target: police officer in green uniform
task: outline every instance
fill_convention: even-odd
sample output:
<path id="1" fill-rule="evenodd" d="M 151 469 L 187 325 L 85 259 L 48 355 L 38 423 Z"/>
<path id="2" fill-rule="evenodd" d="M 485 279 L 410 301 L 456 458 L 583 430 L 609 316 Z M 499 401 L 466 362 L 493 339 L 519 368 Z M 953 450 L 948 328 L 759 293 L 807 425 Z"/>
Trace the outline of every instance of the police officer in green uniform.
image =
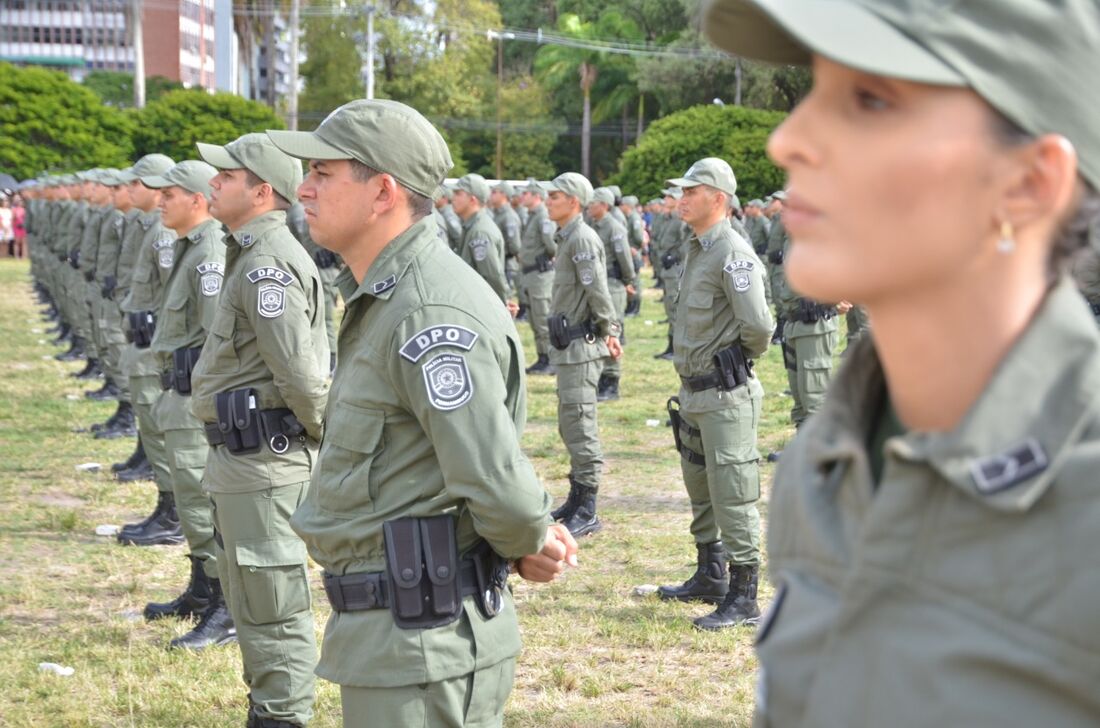
<path id="1" fill-rule="evenodd" d="M 601 239 L 607 270 L 607 283 L 620 331 L 618 338 L 622 345 L 624 336 L 624 320 L 628 299 L 636 290 L 634 267 L 626 229 L 610 212 L 615 203 L 612 191 L 604 186 L 594 190 L 592 200 L 586 208 L 594 221 L 592 227 Z M 617 400 L 620 395 L 621 368 L 619 358 L 607 357 L 597 384 L 597 401 Z"/>
<path id="2" fill-rule="evenodd" d="M 163 287 L 171 271 L 174 260 L 175 234 L 162 225 L 159 209 L 160 192 L 141 183 L 141 177 L 162 175 L 176 163 L 166 155 L 152 154 L 143 157 L 122 175 L 137 214 L 135 220 L 127 229 L 119 259 L 119 273 L 116 291 L 129 343 L 120 356 L 120 367 L 125 371 L 138 431 L 138 442 L 134 455 L 115 469 L 120 480 L 153 479 L 161 493 L 153 517 L 132 526 L 139 527 L 157 517 L 167 494 L 173 493 L 163 432 L 156 425 L 151 413 L 152 406 L 162 391 L 158 358 L 150 347 Z"/>
<path id="3" fill-rule="evenodd" d="M 528 212 L 527 219 L 522 228 L 520 260 L 521 264 L 522 286 L 527 296 L 529 308 L 529 320 L 534 336 L 537 360 L 525 371 L 529 374 L 555 374 L 549 356 L 550 348 L 548 322 L 554 274 L 554 259 L 557 253 L 557 244 L 555 240 L 556 224 L 549 218 L 544 202 L 545 192 L 535 179 L 531 179 L 522 192 L 523 205 Z"/>
<path id="4" fill-rule="evenodd" d="M 281 149 L 310 160 L 310 173 L 299 191 L 315 241 L 341 255 L 348 265 L 339 282 L 348 305 L 341 325 L 339 355 L 313 487 L 291 522 L 325 572 L 325 590 L 333 608 L 316 674 L 340 684 L 345 726 L 500 726 L 520 644 L 514 603 L 505 583 L 509 558 L 524 578 L 549 581 L 574 559 L 576 546 L 562 526 L 548 524 L 549 498 L 518 445 L 526 417 L 522 348 L 513 323 L 496 295 L 476 272 L 456 263 L 438 241 L 430 214 L 432 194 L 453 163 L 443 138 L 418 112 L 394 101 L 361 100 L 336 109 L 314 132 L 268 132 Z"/>
<path id="5" fill-rule="evenodd" d="M 564 503 L 552 512 L 552 517 L 562 522 L 577 537 L 598 531 L 603 526 L 595 513 L 603 460 L 596 415 L 597 387 L 605 358 L 621 358 L 622 350 L 618 337 L 622 330 L 607 285 L 607 263 L 601 238 L 582 220 L 582 214 L 592 198 L 593 190 L 588 179 L 578 173 L 565 173 L 542 185 L 548 193 L 548 215 L 559 228 L 555 238 L 558 246 L 549 322 L 550 360 L 557 372 L 558 424 L 559 433 L 570 454 L 569 493 Z"/>
<path id="6" fill-rule="evenodd" d="M 315 263 L 286 227 L 286 212 L 302 178 L 301 163 L 278 150 L 264 133 L 247 134 L 225 146 L 198 143 L 199 155 L 220 170 L 212 182 L 212 212 L 227 228 L 225 287 L 202 355 L 195 367 L 193 412 L 203 421 L 210 446 L 204 483 L 213 503 L 220 571 L 241 649 L 244 681 L 249 689 L 249 720 L 258 728 L 305 726 L 312 716 L 316 649 L 305 546 L 290 528 L 290 516 L 305 498 L 323 424 L 329 366 L 324 289 Z"/>
<path id="7" fill-rule="evenodd" d="M 489 204 L 493 219 L 498 227 L 503 238 L 505 254 L 504 266 L 506 279 L 510 290 L 516 294 L 519 304 L 517 318 L 523 318 L 526 314 L 525 297 L 522 293 L 518 260 L 521 244 L 521 223 L 519 215 L 512 207 L 510 200 L 514 193 L 512 185 L 504 180 L 490 189 Z"/>
<path id="8" fill-rule="evenodd" d="M 77 272 L 75 289 L 72 293 L 75 316 L 81 328 L 85 351 L 86 364 L 84 369 L 74 376 L 80 378 L 91 378 L 103 372 L 99 361 L 98 330 L 95 312 L 99 291 L 94 282 L 96 257 L 103 220 L 110 210 L 110 190 L 104 183 L 104 175 L 111 175 L 110 170 L 96 169 L 85 174 L 84 193 L 88 205 L 86 214 L 79 220 L 70 242 L 70 260 Z M 117 395 L 117 386 L 106 377 L 101 389 L 84 392 L 86 397 L 99 401 L 111 399 Z"/>
<path id="9" fill-rule="evenodd" d="M 293 235 L 303 246 L 314 260 L 323 283 L 325 292 L 325 308 L 326 332 L 330 354 L 330 372 L 334 369 L 337 345 L 336 334 L 337 329 L 336 318 L 336 311 L 339 300 L 339 291 L 335 282 L 343 264 L 337 255 L 317 245 L 310 236 L 308 226 L 305 219 L 304 209 L 300 203 L 293 203 L 287 212 L 287 225 Z M 445 242 L 445 234 L 441 237 Z"/>
<path id="10" fill-rule="evenodd" d="M 663 302 L 669 329 L 667 346 L 665 351 L 658 354 L 655 358 L 673 360 L 675 345 L 674 336 L 676 313 L 680 290 L 679 283 L 688 240 L 692 234 L 691 228 L 679 218 L 678 202 L 682 195 L 680 188 L 674 187 L 665 191 L 666 219 L 660 229 L 659 254 L 659 274 L 664 292 Z"/>
<path id="11" fill-rule="evenodd" d="M 508 301 L 508 287 L 504 267 L 505 247 L 503 237 L 485 206 L 490 194 L 489 186 L 482 176 L 468 173 L 456 182 L 453 197 L 454 210 L 462 220 L 463 236 L 457 252 L 463 260 L 480 274 L 504 303 Z"/>
<path id="12" fill-rule="evenodd" d="M 635 272 L 635 277 L 639 279 L 634 291 L 629 295 L 626 311 L 626 316 L 636 316 L 640 313 L 641 297 L 641 290 L 639 273 L 642 267 L 642 257 L 646 244 L 646 235 L 644 221 L 638 211 L 639 203 L 637 196 L 629 195 L 622 197 L 621 202 L 618 206 L 625 218 L 629 244 Z"/>
<path id="13" fill-rule="evenodd" d="M 788 238 L 782 218 L 783 206 L 787 196 L 785 191 L 780 190 L 771 195 L 766 210 L 769 211 L 765 252 L 768 270 L 769 286 L 772 296 L 772 301 L 775 306 L 777 324 L 772 343 L 782 343 L 787 319 L 785 309 L 779 298 L 784 288 L 783 277 L 783 257 Z"/>
<path id="14" fill-rule="evenodd" d="M 1100 66 L 1100 5 L 1091 0 L 939 3 L 790 0 L 720 0 L 711 4 L 704 24 L 711 40 L 740 57 L 814 65 L 814 87 L 769 140 L 769 153 L 790 177 L 785 223 L 794 241 L 783 261 L 787 276 L 800 291 L 819 300 L 851 300 L 867 307 L 875 329 L 846 359 L 822 409 L 806 423 L 779 463 L 770 507 L 769 571 L 777 586 L 776 600 L 758 635 L 757 726 L 1095 726 L 1100 723 L 1100 696 L 1095 682 L 1100 651 L 1100 590 L 1093 546 L 1100 519 L 1096 472 L 1100 462 L 1100 335 L 1065 271 L 1100 211 L 1100 130 L 1095 121 L 1095 69 Z"/>
<path id="15" fill-rule="evenodd" d="M 195 629 L 169 643 L 171 647 L 197 649 L 234 640 L 232 620 L 219 618 L 226 616 L 214 545 L 214 534 L 210 504 L 202 485 L 207 448 L 201 423 L 191 414 L 192 372 L 214 318 L 224 274 L 224 249 L 220 243 L 221 229 L 208 211 L 209 180 L 215 170 L 201 161 L 191 160 L 178 163 L 162 175 L 142 176 L 142 184 L 161 191 L 160 208 L 164 226 L 176 232 L 172 271 L 164 287 L 149 348 L 158 356 L 164 390 L 151 408 L 156 427 L 163 432 L 174 497 L 174 507 L 188 545 L 191 568 L 190 581 L 178 597 L 168 602 L 147 604 L 144 613 L 146 619 L 203 617 Z"/>
<path id="16" fill-rule="evenodd" d="M 445 229 L 448 243 L 452 250 L 458 251 L 461 244 L 463 231 L 462 222 L 451 205 L 453 190 L 449 186 L 441 184 L 438 189 L 434 204 L 437 211 L 445 221 Z"/>
<path id="17" fill-rule="evenodd" d="M 764 355 L 774 326 L 764 295 L 764 267 L 747 241 L 733 230 L 726 214 L 729 198 L 736 193 L 736 180 L 730 165 L 720 158 L 705 158 L 692 165 L 684 176 L 669 182 L 684 190 L 679 206 L 682 219 L 694 229 L 685 260 L 674 335 L 677 342 L 674 363 L 681 382 L 679 394 L 668 403 L 673 432 L 693 513 L 691 528 L 697 547 L 697 571 L 681 585 L 660 587 L 661 598 L 717 603 L 716 611 L 693 621 L 697 627 L 712 631 L 759 618 L 756 596 L 760 562 L 760 520 L 756 505 L 760 492 L 756 437 L 764 391 L 753 371 L 753 361 Z"/>

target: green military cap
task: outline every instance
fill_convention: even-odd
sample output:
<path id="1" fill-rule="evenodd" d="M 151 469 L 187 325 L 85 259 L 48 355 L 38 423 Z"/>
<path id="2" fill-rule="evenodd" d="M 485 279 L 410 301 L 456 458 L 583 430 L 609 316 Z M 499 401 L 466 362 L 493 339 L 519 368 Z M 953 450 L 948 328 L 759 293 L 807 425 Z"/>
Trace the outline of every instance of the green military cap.
<path id="1" fill-rule="evenodd" d="M 655 198 L 650 200 L 647 204 L 648 205 L 655 205 L 662 204 L 662 200 L 660 199 Z"/>
<path id="2" fill-rule="evenodd" d="M 774 200 L 787 201 L 787 194 L 784 190 L 780 190 L 775 192 L 769 196 L 769 200 Z"/>
<path id="3" fill-rule="evenodd" d="M 675 199 L 680 199 L 683 194 L 681 187 L 673 186 L 666 189 L 662 190 L 662 194 L 667 197 L 671 197 Z"/>
<path id="4" fill-rule="evenodd" d="M 736 194 L 736 180 L 732 169 L 728 163 L 721 159 L 713 158 L 705 158 L 694 163 L 681 178 L 667 180 L 668 184 L 678 187 L 685 188 L 706 185 L 730 195 Z"/>
<path id="5" fill-rule="evenodd" d="M 97 168 L 93 169 L 77 171 L 74 175 L 79 182 L 98 182 L 98 174 L 101 170 Z"/>
<path id="6" fill-rule="evenodd" d="M 393 100 L 356 100 L 342 106 L 333 112 L 312 132 L 281 131 L 271 130 L 267 133 L 278 148 L 294 157 L 317 160 L 356 159 L 371 168 L 391 175 L 407 188 L 427 197 L 431 197 L 450 169 L 454 166 L 447 144 L 432 124 L 413 108 Z"/>
<path id="7" fill-rule="evenodd" d="M 933 0 L 710 0 L 705 11 L 704 31 L 713 43 L 738 56 L 783 64 L 808 64 L 813 53 L 867 73 L 917 82 L 969 88 L 1022 129 L 1034 135 L 1058 133 L 1067 137 L 1077 150 L 1083 176 L 1100 189 L 1100 125 L 1095 122 L 1096 94 L 1086 90 L 1096 88 L 1095 73 L 1100 66 L 1100 4 L 1093 0 L 965 2 Z"/>
<path id="8" fill-rule="evenodd" d="M 200 142 L 196 143 L 199 155 L 203 160 L 218 169 L 246 169 L 268 184 L 286 200 L 291 201 L 297 199 L 297 189 L 301 185 L 303 177 L 301 162 L 276 147 L 268 135 L 261 133 L 248 133 L 224 146 Z"/>
<path id="9" fill-rule="evenodd" d="M 539 182 L 541 188 L 547 192 L 560 191 L 567 195 L 577 198 L 581 205 L 587 205 L 591 200 L 593 193 L 593 189 L 589 180 L 581 174 L 573 172 L 566 172 L 558 176 L 549 182 Z"/>
<path id="10" fill-rule="evenodd" d="M 141 178 L 142 183 L 149 188 L 158 189 L 177 186 L 189 192 L 202 194 L 209 199 L 211 190 L 209 182 L 217 174 L 217 170 L 212 166 L 204 162 L 196 160 L 187 160 L 178 163 L 162 174 L 146 176 Z"/>
<path id="11" fill-rule="evenodd" d="M 470 173 L 460 178 L 455 184 L 456 190 L 462 190 L 470 194 L 479 200 L 483 205 L 487 202 L 490 192 L 487 181 L 480 175 L 474 173 Z"/>
<path id="12" fill-rule="evenodd" d="M 764 203 L 761 199 L 752 199 L 748 204 L 749 207 L 763 207 Z"/>
<path id="13" fill-rule="evenodd" d="M 639 199 L 635 196 L 631 195 L 629 196 L 623 196 L 621 199 L 621 203 L 627 205 L 635 207 L 639 206 Z"/>
<path id="14" fill-rule="evenodd" d="M 113 187 L 123 184 L 120 175 L 121 170 L 113 169 L 104 169 L 99 171 L 99 182 L 104 185 Z"/>
<path id="15" fill-rule="evenodd" d="M 593 190 L 592 202 L 601 202 L 610 206 L 614 205 L 614 195 L 612 190 L 607 187 L 600 187 Z"/>
<path id="16" fill-rule="evenodd" d="M 506 197 L 511 198 L 517 194 L 512 184 L 506 181 L 501 181 L 493 187 L 493 191 L 498 191 L 504 194 Z"/>
<path id="17" fill-rule="evenodd" d="M 174 160 L 164 154 L 148 154 L 139 159 L 132 167 L 122 171 L 119 175 L 123 183 L 127 184 L 146 176 L 163 174 L 175 164 Z"/>
<path id="18" fill-rule="evenodd" d="M 539 197 L 544 199 L 546 195 L 546 191 L 537 179 L 530 177 L 527 181 L 526 191 Z"/>
<path id="19" fill-rule="evenodd" d="M 622 192 L 620 187 L 615 185 L 606 186 L 609 191 L 610 190 L 614 197 L 617 199 L 622 197 Z"/>
<path id="20" fill-rule="evenodd" d="M 734 194 L 729 196 L 728 205 L 731 209 L 734 208 L 741 207 L 740 199 Z"/>

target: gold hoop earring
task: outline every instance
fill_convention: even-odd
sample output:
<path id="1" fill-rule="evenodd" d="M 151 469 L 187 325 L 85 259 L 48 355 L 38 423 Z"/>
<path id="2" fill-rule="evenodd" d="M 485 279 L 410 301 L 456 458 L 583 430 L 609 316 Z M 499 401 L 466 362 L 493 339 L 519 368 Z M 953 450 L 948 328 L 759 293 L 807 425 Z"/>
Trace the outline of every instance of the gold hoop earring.
<path id="1" fill-rule="evenodd" d="M 1013 228 L 1010 222 L 1005 221 L 1001 223 L 1000 233 L 1000 237 L 997 243 L 997 251 L 1002 254 L 1011 254 L 1016 249 L 1016 243 Z"/>

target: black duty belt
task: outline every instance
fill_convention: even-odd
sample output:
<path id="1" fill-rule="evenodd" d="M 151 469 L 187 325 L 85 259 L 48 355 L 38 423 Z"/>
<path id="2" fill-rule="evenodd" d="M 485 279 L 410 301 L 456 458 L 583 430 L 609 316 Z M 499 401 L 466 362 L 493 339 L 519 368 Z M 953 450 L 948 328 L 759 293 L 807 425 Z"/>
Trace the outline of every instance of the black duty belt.
<path id="1" fill-rule="evenodd" d="M 341 576 L 328 573 L 323 573 L 323 584 L 326 595 L 334 611 L 339 612 L 347 612 L 386 609 L 390 606 L 386 571 L 345 574 Z M 463 597 L 476 595 L 478 591 L 475 563 L 469 559 L 461 559 L 459 572 L 460 592 Z"/>
<path id="2" fill-rule="evenodd" d="M 276 408 L 258 411 L 260 429 L 263 439 L 271 450 L 277 454 L 282 454 L 288 451 L 292 441 L 302 435 L 302 428 L 300 423 L 289 408 Z M 216 422 L 204 424 L 205 437 L 210 446 L 226 445 L 226 436 L 217 422 Z"/>
<path id="3" fill-rule="evenodd" d="M 1100 316 L 1100 303 L 1088 302 L 1090 309 L 1094 316 Z"/>
<path id="4" fill-rule="evenodd" d="M 722 382 L 721 377 L 718 372 L 712 372 L 708 374 L 691 377 L 680 377 L 682 383 L 688 391 L 695 393 L 719 387 Z"/>
<path id="5" fill-rule="evenodd" d="M 527 274 L 535 272 L 541 272 L 540 266 L 536 265 L 526 266 L 522 267 L 522 273 Z"/>

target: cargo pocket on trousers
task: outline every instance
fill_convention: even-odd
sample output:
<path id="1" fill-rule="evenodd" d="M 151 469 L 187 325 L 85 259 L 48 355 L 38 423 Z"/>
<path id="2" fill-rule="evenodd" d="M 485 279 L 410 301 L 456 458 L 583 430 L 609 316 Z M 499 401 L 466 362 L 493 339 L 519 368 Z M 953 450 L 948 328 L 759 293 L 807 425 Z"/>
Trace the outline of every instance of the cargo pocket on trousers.
<path id="1" fill-rule="evenodd" d="M 804 365 L 805 377 L 805 384 L 806 392 L 810 394 L 821 394 L 825 392 L 831 379 L 832 371 L 832 361 L 828 358 L 813 358 L 806 361 Z"/>
<path id="2" fill-rule="evenodd" d="M 344 402 L 336 402 L 327 420 L 314 482 L 319 506 L 333 516 L 351 519 L 355 513 L 368 513 L 373 511 L 374 490 L 371 486 L 371 470 L 383 453 L 384 412 L 360 407 Z"/>
<path id="3" fill-rule="evenodd" d="M 245 618 L 253 624 L 265 624 L 279 621 L 299 612 L 310 608 L 310 596 L 307 573 L 307 561 L 305 543 L 296 538 L 276 538 L 239 541 L 234 545 L 242 593 L 239 600 L 245 611 Z"/>
<path id="4" fill-rule="evenodd" d="M 715 467 L 720 471 L 717 477 L 731 484 L 730 504 L 743 504 L 755 502 L 760 497 L 760 485 L 758 460 L 760 454 L 753 448 L 747 449 L 715 448 Z"/>

